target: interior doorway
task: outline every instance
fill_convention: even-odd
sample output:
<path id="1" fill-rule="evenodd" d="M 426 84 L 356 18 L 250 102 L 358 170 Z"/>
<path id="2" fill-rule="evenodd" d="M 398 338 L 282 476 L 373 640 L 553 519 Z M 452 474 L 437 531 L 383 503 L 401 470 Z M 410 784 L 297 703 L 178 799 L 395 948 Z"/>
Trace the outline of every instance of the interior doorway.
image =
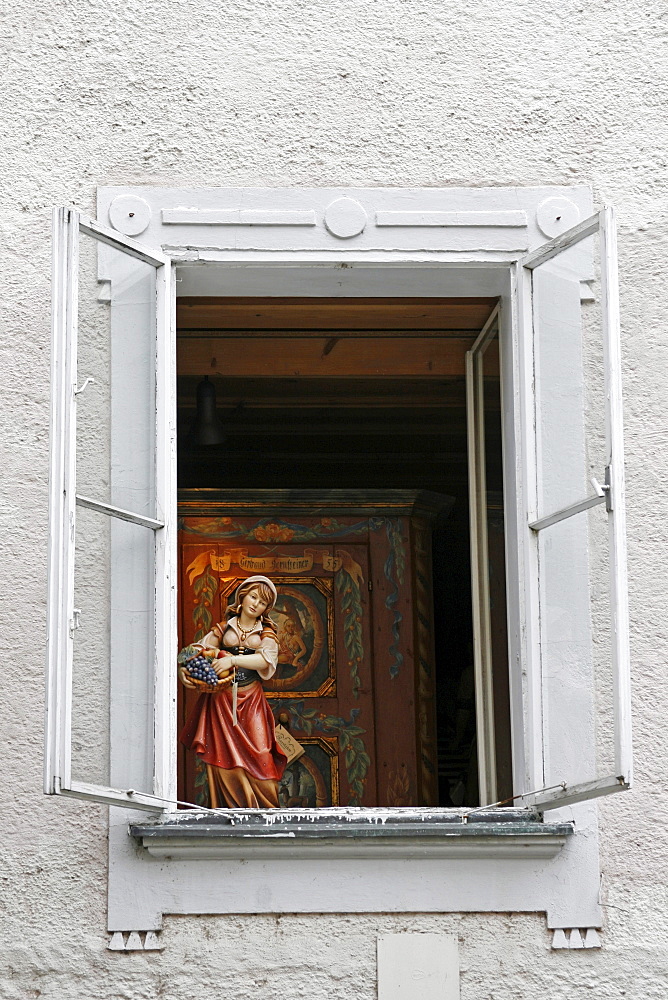
<path id="1" fill-rule="evenodd" d="M 357 491 L 380 497 L 384 491 L 415 491 L 450 498 L 431 525 L 431 591 L 433 595 L 433 695 L 436 709 L 437 801 L 427 804 L 476 806 L 479 802 L 472 614 L 465 358 L 497 304 L 496 298 L 353 298 L 189 296 L 177 299 L 179 488 L 182 498 L 204 490 L 222 498 L 229 490 L 312 491 L 320 506 L 327 491 Z M 498 799 L 512 795 L 503 542 L 501 407 L 498 351 L 490 351 L 485 372 L 485 450 L 493 656 L 493 689 Z M 214 388 L 226 440 L 216 445 L 201 445 L 193 434 L 197 388 L 205 375 Z M 188 613 L 182 608 L 182 640 L 190 642 Z"/>

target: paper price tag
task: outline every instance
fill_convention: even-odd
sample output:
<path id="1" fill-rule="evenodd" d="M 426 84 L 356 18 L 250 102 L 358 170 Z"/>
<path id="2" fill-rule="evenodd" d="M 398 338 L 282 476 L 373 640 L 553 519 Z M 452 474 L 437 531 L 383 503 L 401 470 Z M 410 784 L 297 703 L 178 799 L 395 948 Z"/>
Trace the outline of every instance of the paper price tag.
<path id="1" fill-rule="evenodd" d="M 276 741 L 287 757 L 288 765 L 296 760 L 305 753 L 305 748 L 296 740 L 292 736 L 286 728 L 279 724 L 275 728 Z"/>

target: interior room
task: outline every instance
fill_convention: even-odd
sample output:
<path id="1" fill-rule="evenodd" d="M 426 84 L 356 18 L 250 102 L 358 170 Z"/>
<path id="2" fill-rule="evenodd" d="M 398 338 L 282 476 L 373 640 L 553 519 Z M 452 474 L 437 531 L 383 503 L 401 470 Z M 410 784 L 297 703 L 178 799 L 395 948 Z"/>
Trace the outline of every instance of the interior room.
<path id="1" fill-rule="evenodd" d="M 295 773 L 283 799 L 286 804 L 340 804 L 474 806 L 479 804 L 469 519 L 469 443 L 467 429 L 466 355 L 498 305 L 496 297 L 399 297 L 351 295 L 204 295 L 191 276 L 179 285 L 177 304 L 178 403 L 178 479 L 182 529 L 192 516 L 222 519 L 251 511 L 265 527 L 266 552 L 277 552 L 287 535 L 271 537 L 272 527 L 295 523 L 294 508 L 280 506 L 298 495 L 301 509 L 325 523 L 349 510 L 354 517 L 369 504 L 386 519 L 399 490 L 412 511 L 429 507 L 428 593 L 430 637 L 424 667 L 430 678 L 436 769 L 429 791 L 409 788 L 408 777 L 399 769 L 387 791 L 369 792 L 371 768 L 381 771 L 380 730 L 419 728 L 420 686 L 416 678 L 414 706 L 402 712 L 400 700 L 375 720 L 376 754 L 366 745 L 370 760 L 365 779 L 369 796 L 356 799 L 333 769 L 317 798 L 313 783 L 322 784 L 314 759 L 300 781 Z M 511 794 L 503 533 L 501 412 L 498 338 L 494 338 L 486 355 L 484 385 L 484 437 L 497 791 L 499 799 Z M 202 784 L 184 747 L 180 748 L 180 796 L 202 796 Z M 407 573 L 399 585 L 419 629 L 419 565 L 416 574 Z M 286 711 L 290 704 L 310 704 L 307 693 L 301 702 L 271 701 L 275 714 L 299 741 L 305 732 Z M 193 641 L 193 617 L 184 587 L 181 596 L 181 644 Z M 346 766 L 341 734 L 332 722 L 319 736 L 322 753 L 328 738 Z M 216 572 L 217 601 L 242 571 Z M 367 657 L 381 657 L 380 624 L 372 622 Z M 195 565 L 190 556 L 182 556 L 184 571 Z M 382 702 L 377 678 L 372 696 Z"/>

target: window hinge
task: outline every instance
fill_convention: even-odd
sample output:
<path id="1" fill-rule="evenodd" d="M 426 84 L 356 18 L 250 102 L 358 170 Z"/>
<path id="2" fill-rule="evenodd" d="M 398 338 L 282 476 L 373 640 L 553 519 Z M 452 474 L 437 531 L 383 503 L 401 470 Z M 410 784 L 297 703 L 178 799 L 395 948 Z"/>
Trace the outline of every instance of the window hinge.
<path id="1" fill-rule="evenodd" d="M 604 489 L 606 493 L 606 509 L 609 513 L 613 509 L 612 482 L 612 472 L 611 465 L 607 465 L 605 471 L 605 480 Z"/>
<path id="2" fill-rule="evenodd" d="M 373 590 L 373 584 L 371 579 L 369 579 L 368 582 L 368 590 L 371 591 Z"/>
<path id="3" fill-rule="evenodd" d="M 600 484 L 596 478 L 592 476 L 591 481 L 592 485 L 598 497 L 605 497 L 606 511 L 612 511 L 611 480 L 611 466 L 607 465 L 605 471 L 605 479 L 603 484 Z"/>

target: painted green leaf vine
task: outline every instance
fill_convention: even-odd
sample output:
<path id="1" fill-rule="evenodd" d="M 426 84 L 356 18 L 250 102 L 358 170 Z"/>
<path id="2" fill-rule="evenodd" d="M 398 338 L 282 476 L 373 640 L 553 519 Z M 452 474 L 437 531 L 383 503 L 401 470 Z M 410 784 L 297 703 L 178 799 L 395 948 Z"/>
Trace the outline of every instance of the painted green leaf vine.
<path id="1" fill-rule="evenodd" d="M 212 570 L 208 563 L 204 573 L 195 580 L 193 587 L 196 602 L 193 612 L 193 620 L 195 627 L 195 642 L 201 640 L 210 630 L 213 623 L 212 611 L 213 603 L 219 584 L 218 578 Z"/>
<path id="2" fill-rule="evenodd" d="M 363 658 L 364 652 L 362 638 L 362 617 L 363 613 L 359 582 L 342 566 L 335 574 L 335 587 L 341 598 L 341 606 L 344 617 L 344 639 L 352 683 L 352 692 L 354 697 L 358 699 L 361 686 L 359 671 Z"/>
<path id="3" fill-rule="evenodd" d="M 341 717 L 319 713 L 313 705 L 305 706 L 304 701 L 282 701 L 274 700 L 269 703 L 276 714 L 279 711 L 289 713 L 291 727 L 308 735 L 317 732 L 338 737 L 340 749 L 344 752 L 344 760 L 350 793 L 349 805 L 356 806 L 360 805 L 371 760 L 362 737 L 367 731 L 356 724 L 360 709 L 353 709 L 348 720 Z"/>

